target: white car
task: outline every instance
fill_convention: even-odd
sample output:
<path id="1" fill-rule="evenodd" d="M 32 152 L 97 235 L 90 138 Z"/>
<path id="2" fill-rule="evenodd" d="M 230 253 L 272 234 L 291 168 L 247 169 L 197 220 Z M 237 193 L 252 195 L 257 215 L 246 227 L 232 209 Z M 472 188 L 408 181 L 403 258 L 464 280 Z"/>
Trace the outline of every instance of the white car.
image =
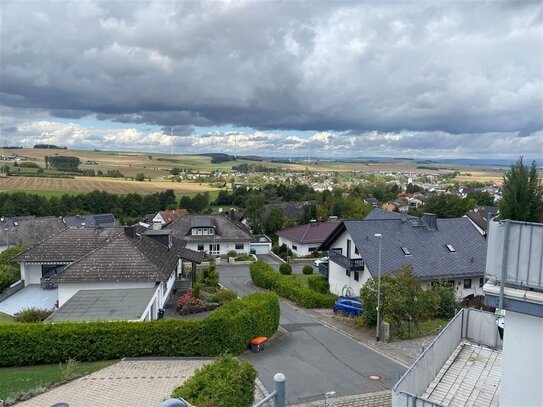
<path id="1" fill-rule="evenodd" d="M 328 263 L 329 259 L 328 257 L 322 257 L 314 261 L 314 265 L 318 268 L 321 263 Z"/>

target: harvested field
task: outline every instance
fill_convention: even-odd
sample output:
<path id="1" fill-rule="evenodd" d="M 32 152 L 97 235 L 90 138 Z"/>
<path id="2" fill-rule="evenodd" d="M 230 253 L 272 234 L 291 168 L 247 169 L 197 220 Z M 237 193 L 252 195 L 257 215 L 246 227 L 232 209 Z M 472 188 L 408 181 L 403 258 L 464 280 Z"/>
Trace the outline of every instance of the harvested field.
<path id="1" fill-rule="evenodd" d="M 22 191 L 31 192 L 32 190 L 43 191 L 63 191 L 71 193 L 84 193 L 96 190 L 106 191 L 111 193 L 122 194 L 134 193 L 147 194 L 163 191 L 167 189 L 173 189 L 176 194 L 191 194 L 199 192 L 211 191 L 216 190 L 206 184 L 188 183 L 161 181 L 143 181 L 143 182 L 90 177 L 78 177 L 74 179 L 47 178 L 27 177 L 2 177 L 0 180 L 0 191 Z"/>

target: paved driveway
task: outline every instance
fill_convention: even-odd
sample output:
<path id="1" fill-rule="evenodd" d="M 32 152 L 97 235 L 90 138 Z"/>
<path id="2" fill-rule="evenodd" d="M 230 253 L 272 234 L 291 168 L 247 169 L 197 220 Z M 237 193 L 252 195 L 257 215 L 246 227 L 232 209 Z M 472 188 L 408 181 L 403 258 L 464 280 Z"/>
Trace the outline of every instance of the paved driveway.
<path id="1" fill-rule="evenodd" d="M 273 375 L 278 372 L 284 373 L 287 380 L 287 400 L 291 405 L 324 398 L 324 392 L 333 391 L 339 396 L 373 392 L 390 389 L 406 369 L 403 366 L 342 334 L 322 324 L 301 310 L 282 300 L 281 307 L 280 332 L 265 351 L 257 354 L 247 353 L 241 357 L 252 363 L 258 370 L 260 379 L 270 392 L 273 386 Z M 246 295 L 257 290 L 250 282 L 249 270 L 247 266 L 220 266 L 219 271 L 222 284 L 237 291 L 239 295 Z M 369 376 L 378 376 L 378 380 L 372 380 Z"/>
<path id="2" fill-rule="evenodd" d="M 170 396 L 173 390 L 180 385 L 193 374 L 196 369 L 204 365 L 209 360 L 188 358 L 182 359 L 148 360 L 143 359 L 133 360 L 124 360 L 116 364 L 53 389 L 24 402 L 18 403 L 17 406 L 26 407 L 46 407 L 61 402 L 67 403 L 72 407 L 119 407 L 123 406 L 138 407 L 152 407 Z"/>

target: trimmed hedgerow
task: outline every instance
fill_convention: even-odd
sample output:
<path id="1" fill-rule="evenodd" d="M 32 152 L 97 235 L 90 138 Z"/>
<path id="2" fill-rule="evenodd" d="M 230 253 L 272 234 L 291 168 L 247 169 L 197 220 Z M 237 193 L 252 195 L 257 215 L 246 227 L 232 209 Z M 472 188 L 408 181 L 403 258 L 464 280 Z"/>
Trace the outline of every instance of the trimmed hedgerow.
<path id="1" fill-rule="evenodd" d="M 294 301 L 299 305 L 308 308 L 328 308 L 332 307 L 337 299 L 337 296 L 327 293 L 325 294 L 317 292 L 309 288 L 299 281 L 293 276 L 279 274 L 267 263 L 261 260 L 252 264 L 250 268 L 251 277 L 254 284 L 263 288 L 270 289 L 279 295 Z"/>
<path id="2" fill-rule="evenodd" d="M 327 294 L 330 292 L 330 288 L 329 284 L 327 280 L 324 276 L 318 275 L 314 276 L 310 276 L 307 281 L 308 283 L 308 287 L 312 290 L 319 293 L 323 294 Z"/>
<path id="3" fill-rule="evenodd" d="M 313 267 L 310 265 L 304 265 L 302 271 L 304 275 L 312 275 L 313 273 Z"/>
<path id="4" fill-rule="evenodd" d="M 279 266 L 279 272 L 284 275 L 291 275 L 292 273 L 292 266 L 291 268 L 290 264 L 284 263 Z"/>
<path id="5" fill-rule="evenodd" d="M 247 362 L 239 360 L 229 355 L 225 355 L 213 362 L 201 368 L 196 370 L 195 374 L 182 385 L 174 390 L 172 397 L 177 398 L 181 397 L 193 405 L 203 406 L 224 407 L 229 407 L 233 406 L 246 407 L 252 406 L 254 399 L 254 383 L 257 376 L 257 373 L 253 366 Z"/>
<path id="6" fill-rule="evenodd" d="M 165 320 L 146 322 L 101 322 L 48 324 L 44 323 L 14 324 L 0 325 L 0 366 L 13 366 L 56 363 L 73 358 L 79 361 L 91 361 L 146 356 L 214 356 L 225 353 L 238 354 L 244 351 L 252 338 L 259 336 L 270 336 L 277 330 L 279 323 L 279 303 L 276 295 L 272 293 L 257 293 L 224 305 L 202 320 Z"/>

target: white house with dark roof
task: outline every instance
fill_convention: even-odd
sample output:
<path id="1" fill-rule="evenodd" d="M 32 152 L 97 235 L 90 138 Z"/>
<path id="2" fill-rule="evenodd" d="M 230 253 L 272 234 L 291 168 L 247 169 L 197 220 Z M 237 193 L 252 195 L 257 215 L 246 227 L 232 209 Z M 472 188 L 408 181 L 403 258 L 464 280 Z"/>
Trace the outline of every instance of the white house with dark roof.
<path id="1" fill-rule="evenodd" d="M 322 244 L 321 249 L 329 251 L 329 263 L 321 266 L 318 270 L 328 278 L 331 292 L 340 295 L 350 293 L 356 295 L 368 279 L 377 277 L 379 266 L 379 247 L 380 239 L 374 235 L 380 234 L 382 247 L 381 264 L 382 273 L 390 273 L 407 264 L 412 265 L 414 275 L 421 280 L 423 287 L 428 287 L 433 281 L 443 281 L 451 283 L 458 298 L 483 294 L 484 276 L 486 252 L 486 241 L 467 218 L 437 219 L 435 215 L 425 214 L 421 218 L 369 219 L 341 222 L 326 241 Z"/>
<path id="2" fill-rule="evenodd" d="M 319 246 L 323 243 L 336 228 L 338 225 L 338 221 L 334 220 L 335 221 L 321 222 L 313 221 L 307 224 L 281 230 L 277 232 L 279 246 L 285 244 L 295 255 L 302 256 L 310 254 L 318 250 Z"/>
<path id="3" fill-rule="evenodd" d="M 174 236 L 184 241 L 187 249 L 201 252 L 205 252 L 211 255 L 225 255 L 231 250 L 241 253 L 249 253 L 251 241 L 253 241 L 254 237 L 247 227 L 243 223 L 232 220 L 229 216 L 222 214 L 200 215 L 192 215 L 188 214 L 175 220 L 164 228 L 167 230 L 171 230 Z"/>
<path id="4" fill-rule="evenodd" d="M 60 231 L 66 228 L 65 224 L 61 218 L 52 216 L 44 217 L 27 216 L 25 217 L 0 217 L 0 253 L 9 247 L 20 245 L 31 246 Z"/>
<path id="5" fill-rule="evenodd" d="M 13 259 L 21 264 L 21 278 L 24 288 L 0 303 L 0 311 L 13 314 L 34 304 L 22 304 L 19 298 L 25 299 L 25 292 L 32 291 L 36 302 L 45 297 L 50 301 L 55 300 L 50 304 L 36 304 L 43 308 L 50 308 L 55 304 L 63 310 L 64 320 L 70 315 L 94 315 L 94 319 L 110 319 L 115 314 L 114 310 L 107 311 L 101 298 L 106 298 L 111 302 L 111 296 L 103 290 L 119 290 L 119 298 L 126 298 L 125 304 L 133 304 L 137 300 L 142 311 L 140 317 L 134 319 L 130 313 L 130 320 L 156 319 L 159 308 L 163 308 L 169 297 L 180 274 L 182 259 L 194 263 L 201 263 L 204 254 L 185 249 L 183 242 L 172 236 L 171 231 L 151 231 L 141 234 L 132 227 L 122 228 L 94 229 L 67 229 L 30 248 Z M 81 295 L 81 291 L 93 291 L 95 295 L 91 300 L 88 293 Z M 89 309 L 81 311 L 81 304 L 87 304 Z M 79 311 L 68 312 L 66 308 L 75 307 Z M 115 319 L 122 319 L 118 312 Z"/>

